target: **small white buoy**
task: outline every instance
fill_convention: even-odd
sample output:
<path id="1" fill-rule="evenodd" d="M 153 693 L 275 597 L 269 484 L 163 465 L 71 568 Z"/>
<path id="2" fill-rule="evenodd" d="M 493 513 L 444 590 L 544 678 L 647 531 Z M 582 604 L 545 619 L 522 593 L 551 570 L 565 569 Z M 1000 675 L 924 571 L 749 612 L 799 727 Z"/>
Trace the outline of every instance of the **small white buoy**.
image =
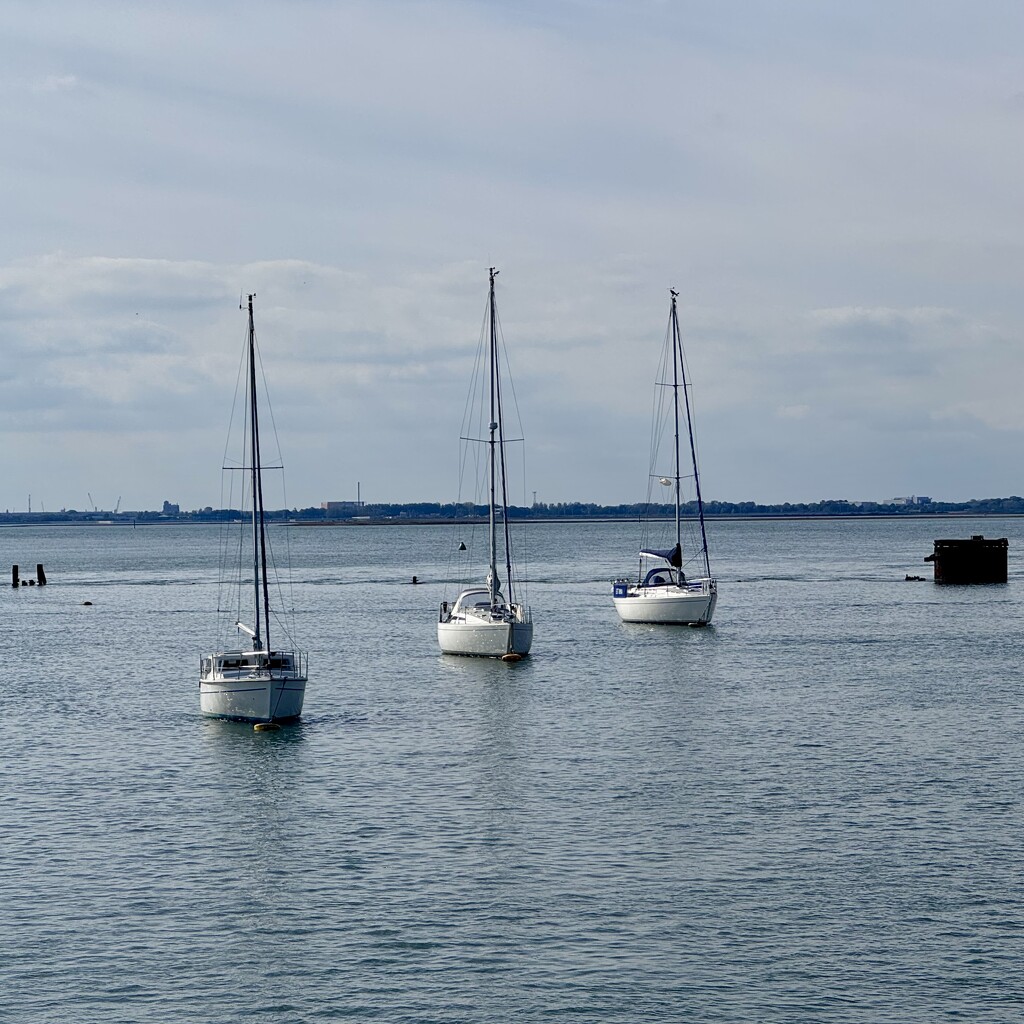
<path id="1" fill-rule="evenodd" d="M 274 722 L 258 722 L 254 724 L 254 731 L 260 732 L 261 731 L 276 731 L 280 729 L 280 725 Z"/>

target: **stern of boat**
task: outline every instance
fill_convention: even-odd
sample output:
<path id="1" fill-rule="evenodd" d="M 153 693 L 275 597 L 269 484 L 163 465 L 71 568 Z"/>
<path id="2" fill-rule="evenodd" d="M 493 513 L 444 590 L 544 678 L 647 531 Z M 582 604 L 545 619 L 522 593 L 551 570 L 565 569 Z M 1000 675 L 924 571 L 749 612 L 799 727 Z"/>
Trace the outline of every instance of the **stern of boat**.
<path id="1" fill-rule="evenodd" d="M 200 660 L 200 709 L 204 716 L 256 722 L 295 720 L 301 715 L 307 679 L 307 654 L 301 651 L 263 652 L 223 652 L 203 656 Z"/>

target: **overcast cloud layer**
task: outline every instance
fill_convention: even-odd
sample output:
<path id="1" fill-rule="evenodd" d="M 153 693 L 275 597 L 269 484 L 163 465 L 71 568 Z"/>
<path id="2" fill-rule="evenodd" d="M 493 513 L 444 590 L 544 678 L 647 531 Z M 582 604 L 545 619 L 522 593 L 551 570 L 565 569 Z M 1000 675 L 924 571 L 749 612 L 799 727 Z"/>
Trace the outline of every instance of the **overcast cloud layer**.
<path id="1" fill-rule="evenodd" d="M 258 329 L 294 506 L 362 497 L 370 501 L 452 500 L 457 484 L 457 435 L 486 296 L 488 265 L 500 266 L 499 305 L 527 441 L 528 488 L 542 501 L 636 502 L 646 493 L 648 414 L 671 286 L 677 288 L 695 398 L 705 496 L 725 500 L 881 499 L 914 493 L 950 500 L 1024 492 L 1022 169 L 1024 7 L 1015 2 L 717 2 L 546 0 L 542 2 L 292 2 L 121 4 L 7 1 L 0 9 L 0 128 L 5 231 L 0 236 L 0 509 L 86 507 L 158 508 L 165 498 L 190 508 L 218 503 L 224 438 L 245 323 L 238 296 L 255 291 Z"/>

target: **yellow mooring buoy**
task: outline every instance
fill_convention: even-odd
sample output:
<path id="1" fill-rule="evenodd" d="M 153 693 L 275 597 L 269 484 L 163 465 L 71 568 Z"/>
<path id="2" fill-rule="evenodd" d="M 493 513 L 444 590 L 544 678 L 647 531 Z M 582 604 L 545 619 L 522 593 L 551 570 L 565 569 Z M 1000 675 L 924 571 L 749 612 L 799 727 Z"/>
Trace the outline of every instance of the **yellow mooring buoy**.
<path id="1" fill-rule="evenodd" d="M 281 729 L 280 725 L 274 722 L 258 722 L 254 724 L 254 731 L 260 732 L 263 731 L 277 731 Z"/>
<path id="2" fill-rule="evenodd" d="M 500 657 L 503 662 L 517 662 L 522 660 L 522 655 L 514 652 L 510 652 Z"/>

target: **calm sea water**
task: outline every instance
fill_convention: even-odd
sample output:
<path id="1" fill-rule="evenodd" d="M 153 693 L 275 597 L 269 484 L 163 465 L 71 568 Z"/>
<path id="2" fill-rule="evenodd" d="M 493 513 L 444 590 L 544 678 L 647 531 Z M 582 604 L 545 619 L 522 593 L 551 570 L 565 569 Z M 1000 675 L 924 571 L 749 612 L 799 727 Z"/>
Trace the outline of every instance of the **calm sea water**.
<path id="1" fill-rule="evenodd" d="M 0 1019 L 13 1022 L 634 1021 L 1020 1021 L 1024 1003 L 1023 520 L 712 522 L 708 531 L 721 594 L 714 627 L 704 630 L 620 625 L 607 581 L 634 567 L 634 524 L 536 525 L 527 530 L 536 632 L 533 656 L 518 665 L 440 657 L 433 625 L 450 538 L 450 527 L 294 528 L 291 539 L 298 630 L 310 653 L 311 677 L 303 722 L 274 734 L 198 716 L 197 656 L 214 643 L 218 529 L 202 527 L 21 529 L 0 531 L 1 564 L 47 565 L 49 587 L 0 590 L 6 671 L 0 822 Z M 906 573 L 932 576 L 923 559 L 937 536 L 1009 536 L 1010 584 L 946 588 L 904 581 Z"/>

